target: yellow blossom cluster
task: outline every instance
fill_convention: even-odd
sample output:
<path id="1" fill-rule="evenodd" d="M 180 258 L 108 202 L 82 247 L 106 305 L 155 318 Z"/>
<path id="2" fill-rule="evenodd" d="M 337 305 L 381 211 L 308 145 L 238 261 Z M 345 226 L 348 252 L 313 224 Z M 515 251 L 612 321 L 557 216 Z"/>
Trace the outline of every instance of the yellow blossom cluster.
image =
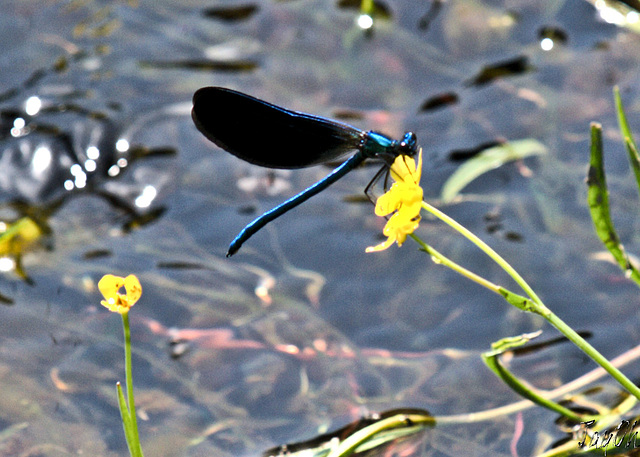
<path id="1" fill-rule="evenodd" d="M 398 155 L 391 167 L 391 175 L 394 181 L 390 189 L 377 200 L 375 210 L 376 215 L 384 217 L 391 214 L 383 230 L 383 234 L 388 237 L 386 241 L 378 245 L 366 248 L 366 252 L 374 252 L 388 249 L 395 241 L 400 247 L 404 242 L 407 236 L 417 229 L 421 218 L 420 213 L 423 197 L 423 191 L 420 184 L 422 165 L 422 148 L 418 154 L 418 161 L 417 166 L 414 158 L 406 155 Z"/>

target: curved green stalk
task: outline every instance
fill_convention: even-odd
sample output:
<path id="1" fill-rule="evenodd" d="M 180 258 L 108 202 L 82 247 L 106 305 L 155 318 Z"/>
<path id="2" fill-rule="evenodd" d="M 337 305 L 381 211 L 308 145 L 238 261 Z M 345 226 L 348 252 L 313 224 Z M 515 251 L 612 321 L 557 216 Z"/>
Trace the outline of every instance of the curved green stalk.
<path id="1" fill-rule="evenodd" d="M 420 414 L 399 414 L 378 421 L 354 433 L 344 440 L 334 449 L 329 453 L 328 457 L 345 457 L 353 453 L 360 446 L 373 438 L 381 432 L 401 427 L 417 426 L 417 425 L 425 427 L 435 425 L 435 419 L 431 416 Z"/>
<path id="2" fill-rule="evenodd" d="M 447 215 L 431 205 L 423 201 L 422 208 L 429 212 L 463 235 L 483 251 L 514 279 L 514 280 L 531 299 L 536 302 L 542 303 L 533 290 L 511 265 L 507 262 L 497 253 L 477 236 L 456 221 Z"/>
<path id="3" fill-rule="evenodd" d="M 582 337 L 556 315 L 549 310 L 526 282 L 515 270 L 512 266 L 477 236 L 449 216 L 424 201 L 421 206 L 429 212 L 456 230 L 476 245 L 501 267 L 520 286 L 530 299 L 526 305 L 518 308 L 539 314 L 604 369 L 628 391 L 640 400 L 640 389 L 634 384 L 619 370 L 613 365 Z M 444 262 L 439 258 L 439 262 L 449 267 L 449 262 Z M 412 236 L 414 240 L 419 240 L 417 236 Z M 493 287 L 488 288 L 495 292 Z M 512 304 L 514 304 L 511 300 L 507 300 Z"/>
<path id="4" fill-rule="evenodd" d="M 467 278 L 496 293 L 500 293 L 501 287 L 478 275 L 461 266 L 445 256 L 431 246 L 425 243 L 413 233 L 409 235 L 422 247 L 422 249 L 430 255 L 434 263 L 440 264 L 446 266 Z"/>
<path id="5" fill-rule="evenodd" d="M 593 416 L 583 416 L 578 414 L 539 392 L 519 379 L 501 363 L 500 356 L 506 352 L 522 346 L 526 344 L 532 339 L 537 337 L 543 332 L 539 331 L 534 333 L 521 335 L 516 337 L 506 338 L 492 344 L 493 349 L 482 354 L 483 361 L 495 374 L 513 390 L 522 396 L 537 404 L 566 417 L 576 422 L 581 422 L 588 419 L 593 419 Z"/>
<path id="6" fill-rule="evenodd" d="M 128 406 L 127 410 L 128 420 L 122 420 L 125 427 L 125 431 L 130 452 L 133 457 L 143 457 L 142 450 L 139 439 L 133 389 L 132 368 L 131 339 L 128 312 L 121 313 L 123 323 L 123 327 L 125 342 L 125 372 Z M 121 411 L 121 415 L 125 416 L 125 411 Z M 126 430 L 127 424 L 130 430 Z M 129 442 L 131 438 L 133 441 Z"/>

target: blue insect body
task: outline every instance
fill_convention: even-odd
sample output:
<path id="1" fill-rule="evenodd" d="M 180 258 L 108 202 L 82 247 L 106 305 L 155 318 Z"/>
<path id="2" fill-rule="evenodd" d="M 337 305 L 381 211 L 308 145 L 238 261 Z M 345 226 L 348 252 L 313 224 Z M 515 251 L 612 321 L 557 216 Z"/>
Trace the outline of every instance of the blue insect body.
<path id="1" fill-rule="evenodd" d="M 216 145 L 247 162 L 265 167 L 291 169 L 307 167 L 336 160 L 350 152 L 357 151 L 352 156 L 327 176 L 313 185 L 257 218 L 245 227 L 232 242 L 227 253 L 227 258 L 237 252 L 244 242 L 268 223 L 325 189 L 368 159 L 380 160 L 390 165 L 398 155 L 414 156 L 417 151 L 417 139 L 414 133 L 408 131 L 400 142 L 375 131 L 364 131 L 343 123 L 317 116 L 285 109 L 243 93 L 220 87 L 204 87 L 195 92 L 193 99 L 192 118 L 198 130 Z"/>

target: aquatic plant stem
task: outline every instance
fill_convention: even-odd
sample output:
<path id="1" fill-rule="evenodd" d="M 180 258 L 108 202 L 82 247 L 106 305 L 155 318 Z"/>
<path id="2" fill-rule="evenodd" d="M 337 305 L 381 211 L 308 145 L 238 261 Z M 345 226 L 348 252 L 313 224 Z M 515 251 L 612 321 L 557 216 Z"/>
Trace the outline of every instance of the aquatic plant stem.
<path id="1" fill-rule="evenodd" d="M 502 355 L 526 344 L 532 339 L 540 335 L 542 331 L 535 332 L 514 337 L 507 337 L 492 344 L 492 350 L 482 354 L 483 361 L 494 373 L 514 391 L 524 397 L 539 405 L 556 412 L 578 423 L 588 419 L 597 418 L 596 416 L 583 416 L 571 410 L 541 393 L 514 375 L 507 367 L 502 364 L 500 359 Z"/>
<path id="2" fill-rule="evenodd" d="M 432 258 L 435 263 L 443 265 L 455 271 L 461 275 L 496 293 L 499 293 L 501 287 L 465 268 L 448 258 L 431 246 L 423 242 L 422 240 L 412 233 L 410 235 Z"/>
<path id="3" fill-rule="evenodd" d="M 543 317 L 552 325 L 604 369 L 628 391 L 640 400 L 640 388 L 634 384 L 619 370 L 615 367 L 590 344 L 549 309 L 544 304 L 527 283 L 513 268 L 509 263 L 478 237 L 456 221 L 427 202 L 423 202 L 422 207 L 468 239 L 484 252 L 506 272 L 510 275 L 528 296 L 531 300 L 526 309 Z M 438 262 L 449 266 L 449 261 L 445 263 L 440 258 Z M 498 293 L 492 286 L 488 289 Z M 420 245 L 425 245 L 422 241 L 418 241 Z M 413 234 L 412 238 L 417 239 Z M 464 276 L 469 277 L 466 273 Z"/>
<path id="4" fill-rule="evenodd" d="M 329 453 L 327 457 L 345 457 L 350 455 L 355 452 L 358 447 L 372 438 L 381 432 L 399 427 L 418 426 L 428 427 L 429 426 L 434 426 L 436 422 L 432 416 L 421 414 L 399 414 L 394 416 L 382 419 L 354 433 L 344 440 L 335 448 Z"/>
<path id="5" fill-rule="evenodd" d="M 429 212 L 448 225 L 460 233 L 468 239 L 484 252 L 506 272 L 507 272 L 522 289 L 534 302 L 542 303 L 538 296 L 522 277 L 518 274 L 516 270 L 497 253 L 477 236 L 453 219 L 441 211 L 426 202 L 423 201 L 422 208 Z"/>
<path id="6" fill-rule="evenodd" d="M 121 314 L 122 318 L 125 343 L 125 373 L 127 396 L 128 406 L 127 411 L 121 411 L 122 415 L 128 412 L 130 429 L 128 434 L 126 430 L 125 431 L 128 441 L 133 437 L 133 442 L 128 442 L 129 447 L 132 457 L 143 457 L 142 449 L 140 444 L 138 432 L 137 419 L 135 408 L 135 403 L 133 390 L 132 367 L 132 362 L 131 339 L 128 311 Z"/>
<path id="7" fill-rule="evenodd" d="M 544 316 L 547 321 L 563 334 L 572 342 L 604 369 L 626 389 L 630 393 L 635 397 L 640 400 L 640 389 L 619 370 L 614 366 L 592 346 L 576 332 L 556 315 L 549 311 L 548 315 Z"/>

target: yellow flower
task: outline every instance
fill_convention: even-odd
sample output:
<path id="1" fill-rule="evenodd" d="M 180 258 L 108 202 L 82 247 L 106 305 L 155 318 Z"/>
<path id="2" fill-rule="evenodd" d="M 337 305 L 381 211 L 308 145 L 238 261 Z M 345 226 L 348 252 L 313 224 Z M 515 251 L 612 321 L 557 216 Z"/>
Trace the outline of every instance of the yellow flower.
<path id="1" fill-rule="evenodd" d="M 404 242 L 407 236 L 415 231 L 419 225 L 423 194 L 420 184 L 422 164 L 422 150 L 420 149 L 418 156 L 418 164 L 416 165 L 414 158 L 406 155 L 399 155 L 391 167 L 391 175 L 395 182 L 388 191 L 379 198 L 376 203 L 375 213 L 379 216 L 386 216 L 392 214 L 384 228 L 383 234 L 388 237 L 386 241 L 376 246 L 368 247 L 365 252 L 374 252 L 388 249 L 395 241 L 400 247 Z"/>
<path id="2" fill-rule="evenodd" d="M 141 285 L 138 279 L 135 275 L 130 275 L 125 278 L 108 274 L 102 277 L 97 286 L 105 299 L 100 303 L 111 311 L 121 314 L 128 312 L 131 307 L 138 301 L 141 296 L 142 290 Z M 123 286 L 126 292 L 125 294 L 118 293 Z"/>

